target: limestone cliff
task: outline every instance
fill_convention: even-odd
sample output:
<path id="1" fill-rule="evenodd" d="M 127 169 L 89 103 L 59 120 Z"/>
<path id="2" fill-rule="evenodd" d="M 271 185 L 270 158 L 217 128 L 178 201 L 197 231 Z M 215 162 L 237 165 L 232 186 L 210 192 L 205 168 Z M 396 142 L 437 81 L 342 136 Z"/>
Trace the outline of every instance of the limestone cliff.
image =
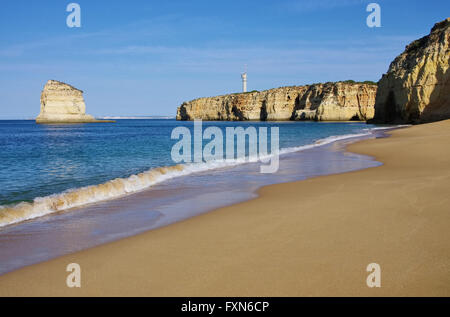
<path id="1" fill-rule="evenodd" d="M 349 82 L 318 84 L 303 86 L 284 87 L 258 92 L 232 94 L 214 97 L 202 98 L 183 103 L 177 110 L 177 120 L 192 120 L 197 119 L 210 120 L 310 120 L 331 121 L 366 120 L 372 118 L 377 86 L 372 84 Z"/>
<path id="2" fill-rule="evenodd" d="M 90 115 L 85 114 L 85 110 L 86 108 L 83 96 L 83 91 L 61 82 L 53 80 L 49 80 L 46 84 L 41 94 L 41 106 L 40 113 L 36 120 L 37 123 L 73 123 L 96 122 L 103 122 L 95 119 Z"/>
<path id="3" fill-rule="evenodd" d="M 320 121 L 347 121 L 351 120 L 364 121 L 372 118 L 374 114 L 374 105 L 377 88 L 377 86 L 372 84 L 365 84 L 338 82 L 336 83 L 317 84 L 309 86 L 305 93 L 299 98 L 294 109 L 293 118 L 297 120 L 308 120 L 308 119 Z"/>
<path id="4" fill-rule="evenodd" d="M 379 82 L 375 108 L 375 116 L 373 122 L 394 123 L 392 122 L 413 123 L 428 122 L 450 118 L 450 83 L 449 64 L 450 54 L 449 50 L 450 32 L 450 17 L 433 27 L 430 34 L 409 44 L 403 53 L 396 57 L 390 65 L 388 73 L 383 75 Z"/>

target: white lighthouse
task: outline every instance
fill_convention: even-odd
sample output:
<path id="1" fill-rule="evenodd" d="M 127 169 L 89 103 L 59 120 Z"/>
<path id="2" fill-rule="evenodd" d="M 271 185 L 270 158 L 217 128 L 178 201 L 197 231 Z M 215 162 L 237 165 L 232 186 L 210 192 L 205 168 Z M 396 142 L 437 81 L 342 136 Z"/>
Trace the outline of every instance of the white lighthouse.
<path id="1" fill-rule="evenodd" d="M 247 92 L 247 73 L 245 70 L 245 72 L 241 74 L 242 84 L 242 89 L 244 93 Z"/>

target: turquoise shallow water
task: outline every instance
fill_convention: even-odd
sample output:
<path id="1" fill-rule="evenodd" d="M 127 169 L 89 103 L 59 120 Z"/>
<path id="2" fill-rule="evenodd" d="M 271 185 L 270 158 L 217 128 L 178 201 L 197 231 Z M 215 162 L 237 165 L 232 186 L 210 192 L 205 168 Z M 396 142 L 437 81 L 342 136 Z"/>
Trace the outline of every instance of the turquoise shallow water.
<path id="1" fill-rule="evenodd" d="M 175 165 L 170 156 L 171 149 L 177 140 L 171 140 L 171 131 L 178 126 L 194 127 L 192 122 L 178 122 L 174 120 L 119 120 L 115 123 L 60 125 L 38 125 L 31 121 L 0 121 L 0 206 L 25 201 L 31 202 L 35 198 L 62 192 L 69 189 L 99 184 L 118 177 L 127 177 L 156 167 Z M 276 125 L 280 130 L 280 148 L 299 146 L 313 143 L 317 140 L 332 136 L 365 132 L 373 126 L 362 123 L 276 122 L 203 122 L 203 127 L 216 126 L 221 128 L 239 126 L 271 127 Z"/>
<path id="2" fill-rule="evenodd" d="M 28 265 L 163 226 L 227 205 L 255 197 L 257 189 L 264 185 L 299 180 L 315 176 L 343 172 L 380 165 L 370 157 L 344 152 L 344 145 L 357 139 L 383 136 L 383 132 L 375 127 L 361 123 L 273 122 L 203 122 L 204 127 L 217 126 L 223 129 L 228 126 L 280 127 L 280 148 L 293 150 L 280 156 L 279 170 L 272 174 L 260 174 L 260 163 L 249 163 L 232 166 L 210 166 L 187 173 L 164 178 L 159 182 L 135 191 L 131 190 L 128 195 L 108 196 L 93 203 L 87 202 L 74 208 L 46 213 L 30 220 L 21 219 L 14 224 L 0 227 L 0 274 Z M 23 201 L 31 202 L 38 197 L 58 197 L 64 191 L 85 186 L 101 184 L 118 177 L 123 178 L 163 166 L 174 166 L 169 154 L 176 140 L 170 140 L 172 128 L 182 125 L 192 129 L 193 122 L 178 122 L 174 120 L 120 120 L 114 124 L 65 125 L 45 126 L 36 125 L 31 121 L 0 121 L 0 133 L 1 159 L 0 180 L 2 204 L 10 204 L 14 206 Z M 329 140 L 323 145 L 311 147 L 307 146 L 323 139 Z M 7 218 L 8 208 L 0 208 L 3 218 Z M 128 181 L 127 187 L 134 182 Z"/>

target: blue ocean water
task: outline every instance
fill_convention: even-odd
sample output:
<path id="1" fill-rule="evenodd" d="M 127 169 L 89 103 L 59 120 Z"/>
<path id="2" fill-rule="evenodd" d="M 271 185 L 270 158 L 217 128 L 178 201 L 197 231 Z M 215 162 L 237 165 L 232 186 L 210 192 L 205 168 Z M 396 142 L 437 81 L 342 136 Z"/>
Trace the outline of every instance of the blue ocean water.
<path id="1" fill-rule="evenodd" d="M 164 226 L 224 206 L 256 197 L 256 192 L 261 186 L 372 167 L 381 165 L 370 157 L 346 152 L 345 145 L 359 139 L 383 136 L 383 130 L 371 125 L 355 122 L 203 122 L 203 129 L 217 125 L 223 132 L 226 127 L 279 127 L 281 152 L 278 172 L 271 174 L 260 173 L 260 162 L 231 165 L 200 164 L 200 168 L 185 167 L 181 171 L 177 169 L 170 155 L 173 145 L 179 140 L 171 140 L 171 134 L 174 128 L 184 126 L 193 131 L 194 122 L 180 122 L 173 120 L 119 120 L 115 123 L 60 125 L 37 125 L 32 121 L 0 121 L 0 260 L 0 274 L 28 265 Z M 65 208 L 65 201 L 81 203 L 69 205 Z"/>
<path id="2" fill-rule="evenodd" d="M 174 120 L 118 120 L 114 123 L 75 124 L 67 125 L 38 125 L 29 120 L 17 121 L 0 121 L 0 205 L 7 205 L 33 201 L 33 199 L 59 193 L 69 189 L 100 184 L 115 178 L 124 178 L 157 167 L 175 165 L 170 156 L 172 147 L 178 140 L 171 140 L 171 131 L 178 126 L 185 126 L 192 130 L 194 122 L 181 122 Z M 272 122 L 203 122 L 203 127 L 216 126 L 220 128 L 241 126 L 245 128 L 251 126 L 279 127 L 280 135 L 280 148 L 285 148 L 310 144 L 318 140 L 331 136 L 361 133 L 372 127 L 364 123 Z"/>

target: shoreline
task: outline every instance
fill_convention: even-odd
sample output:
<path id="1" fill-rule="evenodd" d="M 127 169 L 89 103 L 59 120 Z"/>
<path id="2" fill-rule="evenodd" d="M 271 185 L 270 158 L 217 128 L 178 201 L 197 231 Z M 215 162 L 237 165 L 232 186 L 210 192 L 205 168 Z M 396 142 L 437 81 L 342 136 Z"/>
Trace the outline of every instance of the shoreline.
<path id="1" fill-rule="evenodd" d="M 2 227 L 0 238 L 0 249 L 5 250 L 0 255 L 0 275 L 25 267 L 122 239 L 172 224 L 223 207 L 229 206 L 255 198 L 259 188 L 267 185 L 297 181 L 324 175 L 329 175 L 364 169 L 382 164 L 369 157 L 350 153 L 344 150 L 346 145 L 367 138 L 386 137 L 384 127 L 363 135 L 341 135 L 324 138 L 304 146 L 285 148 L 280 157 L 280 168 L 277 173 L 264 176 L 259 173 L 260 162 L 239 164 L 230 168 L 220 168 L 191 174 L 155 185 L 148 189 L 118 198 L 66 210 Z M 207 180 L 217 183 L 212 189 Z M 70 231 L 71 241 L 64 239 Z M 44 253 L 35 251 L 48 249 Z M 184 188 L 180 193 L 179 188 Z"/>
<path id="2" fill-rule="evenodd" d="M 26 295 L 38 296 L 290 296 L 450 296 L 450 255 L 444 250 L 450 250 L 447 228 L 450 220 L 446 212 L 450 204 L 445 190 L 450 182 L 449 150 L 446 142 L 450 133 L 450 120 L 387 132 L 393 136 L 387 138 L 366 140 L 349 145 L 348 151 L 371 156 L 384 164 L 378 167 L 266 186 L 259 189 L 257 198 L 222 208 L 161 228 L 17 270 L 0 276 L 0 296 Z M 70 289 L 65 286 L 66 265 L 73 262 L 80 263 L 83 273 L 81 289 Z M 382 288 L 372 290 L 366 286 L 366 265 L 373 262 L 380 263 L 382 271 Z"/>
<path id="3" fill-rule="evenodd" d="M 35 197 L 28 202 L 24 201 L 7 205 L 0 206 L 6 209 L 0 209 L 0 229 L 13 225 L 19 225 L 24 222 L 35 219 L 62 212 L 85 208 L 98 203 L 106 203 L 115 199 L 119 199 L 145 191 L 150 190 L 155 186 L 169 179 L 191 175 L 207 171 L 216 171 L 222 168 L 235 167 L 254 163 L 251 161 L 234 161 L 228 162 L 225 160 L 209 166 L 209 162 L 197 164 L 188 164 L 184 163 L 180 164 L 154 167 L 141 172 L 127 176 L 110 179 L 102 183 L 81 186 L 72 188 L 40 197 Z M 374 128 L 369 132 L 337 135 L 333 135 L 319 139 L 309 144 L 288 147 L 280 149 L 280 156 L 293 153 L 298 153 L 318 147 L 326 146 L 336 142 L 350 140 L 372 136 L 377 137 L 377 131 L 380 130 L 388 131 L 394 129 L 401 128 L 401 126 L 394 127 Z M 135 182 L 134 177 L 140 178 L 141 184 Z M 125 188 L 124 183 L 127 183 L 132 189 L 130 190 Z M 95 191 L 96 196 L 91 193 Z M 53 206 L 58 206 L 55 210 Z"/>

